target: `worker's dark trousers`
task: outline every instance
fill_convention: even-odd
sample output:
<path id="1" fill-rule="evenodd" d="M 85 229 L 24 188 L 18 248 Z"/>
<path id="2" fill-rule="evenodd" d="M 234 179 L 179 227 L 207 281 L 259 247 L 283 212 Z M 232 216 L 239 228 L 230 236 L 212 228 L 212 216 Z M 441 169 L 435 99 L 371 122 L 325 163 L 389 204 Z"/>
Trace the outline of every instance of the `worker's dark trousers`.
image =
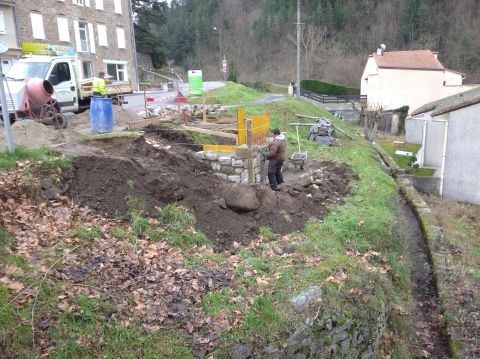
<path id="1" fill-rule="evenodd" d="M 267 171 L 269 183 L 272 190 L 277 190 L 278 185 L 284 183 L 283 178 L 281 171 L 284 161 L 282 160 L 270 160 L 268 164 L 268 171 Z"/>

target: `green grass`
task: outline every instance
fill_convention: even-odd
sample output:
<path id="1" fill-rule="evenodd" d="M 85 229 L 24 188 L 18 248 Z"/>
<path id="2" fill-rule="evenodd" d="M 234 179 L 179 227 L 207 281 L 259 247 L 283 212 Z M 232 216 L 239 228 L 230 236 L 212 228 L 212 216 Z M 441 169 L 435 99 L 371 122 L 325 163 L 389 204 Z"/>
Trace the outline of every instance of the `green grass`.
<path id="1" fill-rule="evenodd" d="M 39 162 L 51 169 L 55 169 L 59 168 L 64 169 L 68 169 L 72 168 L 72 163 L 69 158 L 63 155 L 58 155 L 47 147 L 45 146 L 38 149 L 28 149 L 24 147 L 16 147 L 13 154 L 8 153 L 8 151 L 0 152 L 0 169 L 10 170 L 15 167 L 15 166 L 18 161 L 31 160 Z"/>
<path id="2" fill-rule="evenodd" d="M 202 305 L 204 312 L 210 315 L 214 315 L 227 309 L 229 304 L 229 299 L 231 295 L 231 291 L 229 288 L 225 288 L 220 291 L 208 293 L 203 299 Z"/>
<path id="3" fill-rule="evenodd" d="M 232 105 L 245 103 L 256 99 L 262 96 L 262 94 L 256 90 L 233 82 L 228 82 L 226 86 L 221 88 L 210 91 L 205 95 L 207 104 L 215 104 Z M 189 98 L 189 103 L 196 104 L 203 104 L 203 97 Z"/>
<path id="4" fill-rule="evenodd" d="M 92 299 L 85 297 L 78 297 L 77 303 L 79 310 L 71 313 L 67 312 L 61 314 L 56 325 L 52 328 L 50 334 L 53 340 L 57 345 L 49 355 L 53 358 L 94 358 L 101 354 L 101 358 L 194 358 L 193 352 L 186 344 L 180 335 L 175 334 L 175 330 L 167 332 L 160 331 L 154 334 L 147 334 L 135 323 L 128 328 L 107 318 L 114 312 L 114 305 L 111 301 Z"/>
<path id="5" fill-rule="evenodd" d="M 206 245 L 211 247 L 212 243 L 203 233 L 199 232 L 183 231 L 165 230 L 150 233 L 151 236 L 153 233 L 153 237 L 150 238 L 153 240 L 166 240 L 172 245 L 181 249 L 185 250 L 190 248 L 194 246 L 201 246 Z"/>
<path id="6" fill-rule="evenodd" d="M 399 150 L 411 152 L 415 155 L 419 150 L 421 146 L 416 144 L 409 144 L 407 143 L 401 148 L 394 145 L 392 141 L 377 141 L 385 150 L 395 161 L 399 167 L 405 170 L 409 174 L 420 176 L 433 176 L 435 170 L 427 168 L 413 168 L 409 165 L 412 161 L 411 157 L 396 155 L 395 152 Z"/>
<path id="7" fill-rule="evenodd" d="M 174 230 L 180 230 L 187 229 L 193 227 L 196 223 L 196 219 L 194 215 L 185 208 L 177 205 L 176 203 L 172 203 L 165 206 L 161 211 L 159 215 L 159 219 L 162 224 L 167 225 Z"/>
<path id="8" fill-rule="evenodd" d="M 263 237 L 267 240 L 270 241 L 274 240 L 276 236 L 272 229 L 270 227 L 266 226 L 261 226 L 260 228 L 260 232 Z"/>
<path id="9" fill-rule="evenodd" d="M 74 235 L 79 238 L 87 240 L 92 240 L 98 238 L 100 238 L 102 234 L 101 230 L 95 227 L 93 228 L 86 228 L 82 226 L 77 226 L 74 231 Z"/>

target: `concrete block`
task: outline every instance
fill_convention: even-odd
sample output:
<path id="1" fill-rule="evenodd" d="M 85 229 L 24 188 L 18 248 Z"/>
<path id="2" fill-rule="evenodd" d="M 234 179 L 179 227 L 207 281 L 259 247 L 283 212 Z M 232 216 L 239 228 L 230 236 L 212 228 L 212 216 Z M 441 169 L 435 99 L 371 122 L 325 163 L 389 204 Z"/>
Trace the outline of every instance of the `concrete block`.
<path id="1" fill-rule="evenodd" d="M 235 173 L 235 169 L 233 167 L 224 165 L 222 166 L 220 171 L 223 173 L 227 174 L 228 175 L 234 175 Z"/>
<path id="2" fill-rule="evenodd" d="M 207 151 L 205 154 L 205 159 L 212 161 L 217 161 L 219 156 L 217 152 L 211 151 Z"/>
<path id="3" fill-rule="evenodd" d="M 215 173 L 215 175 L 226 180 L 228 180 L 228 176 L 226 174 L 220 173 Z"/>
<path id="4" fill-rule="evenodd" d="M 204 158 L 205 160 L 205 151 L 198 151 L 200 152 L 196 152 L 195 155 L 198 158 L 203 160 Z"/>
<path id="5" fill-rule="evenodd" d="M 220 164 L 230 166 L 232 163 L 232 158 L 227 156 L 223 156 L 218 158 L 219 163 L 222 163 Z"/>
<path id="6" fill-rule="evenodd" d="M 321 301 L 323 296 L 323 291 L 321 287 L 316 286 L 312 286 L 304 292 L 299 294 L 291 299 L 290 301 L 295 311 L 300 312 L 308 308 L 312 304 L 317 303 Z"/>
<path id="7" fill-rule="evenodd" d="M 213 170 L 216 171 L 220 171 L 221 167 L 221 165 L 217 162 L 211 162 L 211 165 L 210 165 Z"/>
<path id="8" fill-rule="evenodd" d="M 244 166 L 244 161 L 240 159 L 232 159 L 232 165 L 233 167 L 237 167 L 239 168 Z"/>
<path id="9" fill-rule="evenodd" d="M 232 176 L 228 176 L 227 179 L 231 182 L 240 183 L 241 181 L 241 177 L 237 175 L 230 175 Z"/>

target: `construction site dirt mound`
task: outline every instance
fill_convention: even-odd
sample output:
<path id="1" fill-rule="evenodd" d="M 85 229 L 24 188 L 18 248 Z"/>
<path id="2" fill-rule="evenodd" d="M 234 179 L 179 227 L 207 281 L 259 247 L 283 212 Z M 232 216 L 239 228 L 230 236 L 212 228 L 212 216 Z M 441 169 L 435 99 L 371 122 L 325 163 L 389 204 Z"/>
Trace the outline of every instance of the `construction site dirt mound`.
<path id="1" fill-rule="evenodd" d="M 113 114 L 114 126 L 121 127 L 125 127 L 130 122 L 136 121 L 140 119 L 140 117 L 128 110 L 120 106 L 112 105 Z M 70 126 L 74 127 L 78 129 L 84 127 L 90 129 L 90 110 L 85 110 L 87 111 L 71 116 L 68 121 Z"/>
<path id="2" fill-rule="evenodd" d="M 203 232 L 216 243 L 217 250 L 231 249 L 237 245 L 233 242 L 247 244 L 258 236 L 261 226 L 269 226 L 276 234 L 286 234 L 303 229 L 305 223 L 312 217 L 322 219 L 327 212 L 327 205 L 341 203 L 343 197 L 350 193 L 349 182 L 355 175 L 347 166 L 330 162 L 312 162 L 307 172 L 290 173 L 282 191 L 273 193 L 267 186 L 260 186 L 255 189 L 258 199 L 258 209 L 251 211 L 240 211 L 227 205 L 228 195 L 239 187 L 226 181 L 215 174 L 194 156 L 194 152 L 165 139 L 151 138 L 119 138 L 97 141 L 91 141 L 88 145 L 97 149 L 98 154 L 80 155 L 74 159 L 75 175 L 69 187 L 69 193 L 76 203 L 106 215 L 127 218 L 128 206 L 128 199 L 142 197 L 147 203 L 150 216 L 158 215 L 158 207 L 174 202 L 191 210 L 197 219 L 196 229 Z"/>
<path id="3" fill-rule="evenodd" d="M 15 145 L 30 148 L 36 148 L 58 142 L 62 142 L 63 138 L 62 133 L 51 127 L 32 120 L 21 120 L 15 122 L 11 127 L 12 135 Z M 5 131 L 0 130 L 0 151 L 5 149 L 7 145 Z"/>

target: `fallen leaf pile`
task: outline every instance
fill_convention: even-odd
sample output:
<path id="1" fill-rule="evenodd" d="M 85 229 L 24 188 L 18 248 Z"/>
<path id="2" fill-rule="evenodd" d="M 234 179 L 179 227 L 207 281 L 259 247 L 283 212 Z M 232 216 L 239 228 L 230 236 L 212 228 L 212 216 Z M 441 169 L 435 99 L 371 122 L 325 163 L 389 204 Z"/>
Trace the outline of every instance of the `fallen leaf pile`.
<path id="1" fill-rule="evenodd" d="M 40 280 L 27 289 L 16 277 L 21 274 L 62 282 L 62 293 L 57 299 L 57 306 L 62 311 L 74 312 L 79 309 L 75 303 L 79 296 L 112 300 L 116 304 L 110 317 L 128 326 L 133 319 L 140 319 L 146 332 L 154 332 L 162 328 L 174 327 L 184 329 L 190 336 L 195 350 L 202 352 L 214 344 L 222 332 L 230 329 L 230 325 L 225 315 L 221 313 L 211 316 L 204 313 L 200 304 L 207 293 L 229 285 L 232 276 L 230 268 L 222 268 L 210 263 L 191 268 L 184 265 L 184 253 L 165 242 L 153 242 L 145 239 L 121 240 L 109 235 L 113 227 L 127 227 L 120 221 L 101 217 L 84 208 L 77 207 L 69 198 L 59 197 L 49 202 L 34 202 L 23 189 L 23 169 L 36 164 L 22 164 L 15 170 L 0 173 L 0 224 L 17 239 L 13 255 L 24 257 L 32 269 L 25 273 L 15 266 L 0 266 L 0 284 L 15 294 L 13 304 L 20 307 L 32 304 L 42 284 Z M 75 228 L 80 225 L 84 228 L 95 228 L 100 230 L 102 236 L 92 239 L 78 238 L 75 234 Z M 43 319 L 34 325 L 39 333 L 53 324 L 53 320 Z M 212 252 L 211 247 L 192 248 L 194 254 Z M 55 253 L 55 257 L 45 260 L 45 253 Z M 45 338 L 44 333 L 40 333 L 39 338 Z"/>

